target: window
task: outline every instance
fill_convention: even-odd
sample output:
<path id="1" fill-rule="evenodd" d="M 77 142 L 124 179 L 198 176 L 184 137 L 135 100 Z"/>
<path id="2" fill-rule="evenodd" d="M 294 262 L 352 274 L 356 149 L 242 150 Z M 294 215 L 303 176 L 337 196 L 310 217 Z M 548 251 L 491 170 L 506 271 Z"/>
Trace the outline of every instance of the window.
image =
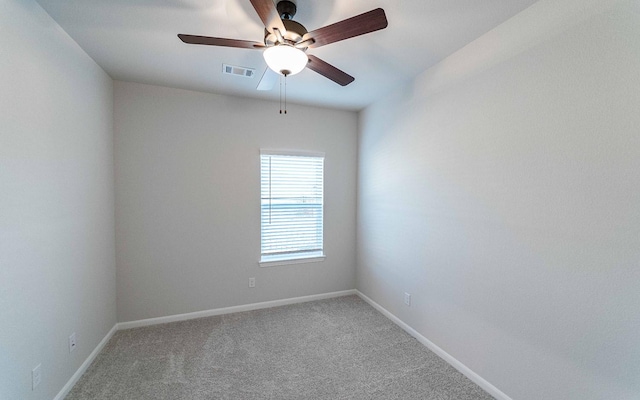
<path id="1" fill-rule="evenodd" d="M 287 263 L 292 260 L 307 261 L 315 261 L 324 257 L 323 244 L 323 181 L 324 155 L 310 155 L 273 153 L 261 151 L 261 265 Z"/>

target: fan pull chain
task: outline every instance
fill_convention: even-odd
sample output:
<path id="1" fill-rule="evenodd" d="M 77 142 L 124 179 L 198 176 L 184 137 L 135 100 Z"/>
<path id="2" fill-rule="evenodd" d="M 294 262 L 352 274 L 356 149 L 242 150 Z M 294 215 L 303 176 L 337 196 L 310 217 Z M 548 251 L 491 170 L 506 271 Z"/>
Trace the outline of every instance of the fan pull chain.
<path id="1" fill-rule="evenodd" d="M 280 114 L 284 113 L 283 112 L 282 107 L 282 76 L 279 77 L 280 93 Z"/>
<path id="2" fill-rule="evenodd" d="M 283 104 L 282 85 L 282 76 L 284 76 L 284 114 L 287 114 L 287 81 L 288 71 L 283 71 L 283 75 L 280 75 L 279 81 L 280 85 L 280 114 L 283 114 Z"/>
<path id="3" fill-rule="evenodd" d="M 285 80 L 284 78 L 285 83 L 285 87 L 284 104 L 284 114 L 287 114 L 287 75 L 285 75 Z"/>

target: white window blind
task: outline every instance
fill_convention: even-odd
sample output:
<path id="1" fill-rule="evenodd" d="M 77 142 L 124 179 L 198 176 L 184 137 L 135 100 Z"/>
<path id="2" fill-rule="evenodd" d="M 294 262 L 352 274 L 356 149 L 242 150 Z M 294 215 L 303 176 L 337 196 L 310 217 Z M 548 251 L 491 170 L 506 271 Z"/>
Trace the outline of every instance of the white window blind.
<path id="1" fill-rule="evenodd" d="M 323 178 L 324 156 L 307 156 L 261 153 L 261 262 L 309 258 L 323 256 Z"/>

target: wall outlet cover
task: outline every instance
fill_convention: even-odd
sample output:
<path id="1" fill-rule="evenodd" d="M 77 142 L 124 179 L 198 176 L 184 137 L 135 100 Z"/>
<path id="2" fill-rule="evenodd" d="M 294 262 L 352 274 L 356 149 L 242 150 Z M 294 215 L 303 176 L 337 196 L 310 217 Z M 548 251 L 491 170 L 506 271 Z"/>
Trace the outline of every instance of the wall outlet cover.
<path id="1" fill-rule="evenodd" d="M 410 306 L 411 304 L 411 294 L 405 292 L 404 295 L 404 301 L 405 305 Z"/>
<path id="2" fill-rule="evenodd" d="M 74 331 L 69 337 L 69 353 L 73 352 L 76 349 L 77 345 L 76 334 Z"/>
<path id="3" fill-rule="evenodd" d="M 249 277 L 249 288 L 255 288 L 255 277 L 251 277 L 250 279 Z"/>

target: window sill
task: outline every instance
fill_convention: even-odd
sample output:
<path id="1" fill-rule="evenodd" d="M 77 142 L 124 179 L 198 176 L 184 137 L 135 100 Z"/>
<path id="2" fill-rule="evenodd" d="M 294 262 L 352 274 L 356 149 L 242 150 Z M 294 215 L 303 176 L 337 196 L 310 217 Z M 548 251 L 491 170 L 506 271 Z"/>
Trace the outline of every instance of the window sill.
<path id="1" fill-rule="evenodd" d="M 303 257 L 292 259 L 279 259 L 263 261 L 260 261 L 259 264 L 260 267 L 269 267 L 289 265 L 320 262 L 325 261 L 326 255 L 315 255 L 308 257 Z"/>

